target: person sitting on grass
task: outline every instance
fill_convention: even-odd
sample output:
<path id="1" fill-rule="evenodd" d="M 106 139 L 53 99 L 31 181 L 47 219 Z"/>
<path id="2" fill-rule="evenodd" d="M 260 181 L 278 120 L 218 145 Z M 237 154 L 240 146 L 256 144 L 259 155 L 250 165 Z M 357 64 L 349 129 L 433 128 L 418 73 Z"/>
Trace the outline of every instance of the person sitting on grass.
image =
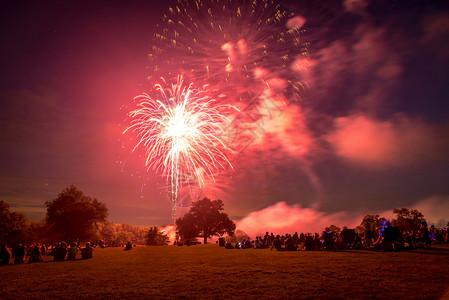
<path id="1" fill-rule="evenodd" d="M 6 242 L 5 244 L 1 244 L 0 255 L 0 265 L 8 265 L 11 257 L 11 252 L 8 248 Z"/>
<path id="2" fill-rule="evenodd" d="M 233 247 L 232 243 L 228 242 L 225 244 L 225 248 L 228 249 L 234 249 L 234 245 Z"/>
<path id="3" fill-rule="evenodd" d="M 18 244 L 16 248 L 14 250 L 14 264 L 20 264 L 25 262 L 26 250 L 25 246 L 21 244 Z"/>
<path id="4" fill-rule="evenodd" d="M 311 233 L 309 233 L 305 239 L 304 247 L 306 251 L 311 251 L 315 250 L 315 242 L 313 238 Z"/>
<path id="5" fill-rule="evenodd" d="M 272 244 L 272 246 L 270 251 L 274 248 L 278 251 L 284 251 L 284 248 L 282 246 L 282 241 L 281 243 L 280 235 L 277 235 L 275 239 Z"/>
<path id="6" fill-rule="evenodd" d="M 252 248 L 252 243 L 249 237 L 244 243 L 244 249 L 248 249 Z"/>
<path id="7" fill-rule="evenodd" d="M 285 242 L 285 251 L 297 251 L 297 244 L 296 246 L 295 241 L 292 237 L 291 234 L 289 234 Z"/>
<path id="8" fill-rule="evenodd" d="M 65 260 L 66 255 L 68 251 L 68 248 L 66 243 L 65 242 L 61 242 L 50 254 L 50 255 L 54 255 L 54 261 L 61 261 Z"/>
<path id="9" fill-rule="evenodd" d="M 36 244 L 31 250 L 30 254 L 30 258 L 28 262 L 28 263 L 43 262 L 43 259 L 41 255 L 40 245 Z"/>
<path id="10" fill-rule="evenodd" d="M 130 244 L 129 240 L 125 247 L 124 251 L 130 250 L 134 249 L 131 247 L 133 247 L 131 243 Z"/>
<path id="11" fill-rule="evenodd" d="M 92 258 L 93 248 L 91 246 L 90 242 L 87 242 L 86 245 L 86 247 L 81 250 L 82 259 L 90 259 Z"/>
<path id="12" fill-rule="evenodd" d="M 77 253 L 80 251 L 78 247 L 76 242 L 74 242 L 70 245 L 72 246 L 68 249 L 67 260 L 76 260 Z"/>

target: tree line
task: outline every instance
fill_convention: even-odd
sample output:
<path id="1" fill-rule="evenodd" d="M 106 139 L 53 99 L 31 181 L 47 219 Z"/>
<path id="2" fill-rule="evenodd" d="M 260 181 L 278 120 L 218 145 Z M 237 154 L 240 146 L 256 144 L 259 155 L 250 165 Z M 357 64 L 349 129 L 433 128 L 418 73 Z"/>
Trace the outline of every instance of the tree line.
<path id="1" fill-rule="evenodd" d="M 126 224 L 116 224 L 108 220 L 108 210 L 105 204 L 92 197 L 84 195 L 76 186 L 72 185 L 64 189 L 55 199 L 43 203 L 48 210 L 43 221 L 29 221 L 23 213 L 10 211 L 10 205 L 0 199 L 0 241 L 4 241 L 11 245 L 18 243 L 32 243 L 37 242 L 50 244 L 61 241 L 75 242 L 98 241 L 102 240 L 108 245 L 123 245 L 129 241 L 135 244 L 168 244 L 168 237 L 156 226 L 142 226 Z"/>
<path id="2" fill-rule="evenodd" d="M 17 243 L 32 243 L 37 241 L 49 244 L 60 241 L 77 242 L 95 241 L 104 240 L 106 244 L 113 245 L 125 244 L 129 241 L 134 244 L 165 245 L 169 243 L 169 237 L 158 226 L 141 226 L 125 224 L 116 224 L 108 220 L 108 210 L 105 204 L 92 197 L 86 195 L 75 186 L 71 185 L 58 194 L 56 198 L 45 202 L 47 210 L 45 219 L 39 222 L 29 221 L 23 213 L 10 211 L 10 207 L 5 201 L 0 201 L 0 241 L 4 241 L 11 245 Z M 202 237 L 204 243 L 213 236 L 222 236 L 226 234 L 229 240 L 239 240 L 243 237 L 248 237 L 242 230 L 236 230 L 235 224 L 224 211 L 224 203 L 220 200 L 212 200 L 205 198 L 194 203 L 189 211 L 175 222 L 177 238 L 180 241 L 195 240 Z M 413 209 L 402 208 L 392 210 L 396 217 L 392 221 L 393 225 L 404 231 L 417 231 L 425 219 L 422 213 Z M 361 224 L 355 228 L 357 232 L 378 231 L 386 219 L 378 215 L 366 215 L 362 220 Z M 340 228 L 332 224 L 328 229 L 338 232 Z"/>

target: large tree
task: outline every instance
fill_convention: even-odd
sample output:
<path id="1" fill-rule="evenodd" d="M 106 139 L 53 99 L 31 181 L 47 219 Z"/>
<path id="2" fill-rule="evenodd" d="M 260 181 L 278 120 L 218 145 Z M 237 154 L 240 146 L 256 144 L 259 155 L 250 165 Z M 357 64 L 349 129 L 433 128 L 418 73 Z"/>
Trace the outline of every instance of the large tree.
<path id="1" fill-rule="evenodd" d="M 207 198 L 202 198 L 204 199 L 194 202 L 189 212 L 182 217 L 176 220 L 177 232 L 183 239 L 190 239 L 196 237 L 203 237 L 205 245 L 207 243 L 207 239 L 213 236 L 222 235 L 226 233 L 230 235 L 234 233 L 236 226 L 234 222 L 229 218 L 227 214 L 223 212 L 223 202 L 220 200 L 211 200 Z"/>
<path id="2" fill-rule="evenodd" d="M 58 234 L 60 238 L 64 239 L 69 242 L 74 241 L 83 241 L 88 240 L 93 237 L 98 229 L 99 223 L 105 222 L 108 214 L 108 210 L 105 204 L 100 202 L 95 198 L 85 196 L 83 192 L 79 190 L 73 185 L 63 190 L 56 199 L 44 202 L 47 209 L 46 222 L 54 232 Z"/>
<path id="3" fill-rule="evenodd" d="M 11 212 L 9 204 L 3 201 L 0 201 L 0 240 L 10 240 L 10 235 L 21 235 L 23 231 L 27 230 L 28 222 L 26 217 L 23 213 L 15 212 Z"/>
<path id="4" fill-rule="evenodd" d="M 408 231 L 419 230 L 419 229 L 421 225 L 425 220 L 425 219 L 422 213 L 417 210 L 413 209 L 402 208 L 400 209 L 393 209 L 393 213 L 397 215 L 396 219 L 392 220 L 393 224 L 398 227 L 402 230 Z"/>
<path id="5" fill-rule="evenodd" d="M 374 232 L 376 233 L 381 227 L 383 222 L 386 220 L 384 217 L 380 217 L 379 215 L 365 215 L 363 219 L 360 225 L 361 226 L 357 226 L 359 230 L 361 233 L 369 231 Z"/>

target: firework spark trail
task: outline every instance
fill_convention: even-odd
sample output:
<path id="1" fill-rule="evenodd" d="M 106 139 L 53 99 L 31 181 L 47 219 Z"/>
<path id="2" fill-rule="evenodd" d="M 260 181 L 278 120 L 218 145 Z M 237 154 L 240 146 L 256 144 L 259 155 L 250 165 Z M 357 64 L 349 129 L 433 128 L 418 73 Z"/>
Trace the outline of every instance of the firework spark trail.
<path id="1" fill-rule="evenodd" d="M 161 98 L 153 98 L 146 94 L 142 94 L 135 97 L 138 102 L 137 108 L 128 114 L 131 120 L 131 124 L 123 133 L 130 131 L 136 135 L 138 140 L 132 151 L 140 148 L 144 148 L 146 159 L 145 164 L 148 170 L 152 169 L 161 173 L 170 182 L 171 188 L 172 212 L 174 218 L 179 198 L 178 193 L 183 184 L 189 183 L 193 178 L 200 187 L 204 185 L 206 179 L 215 180 L 214 175 L 217 171 L 233 167 L 227 155 L 231 150 L 225 142 L 226 136 L 224 129 L 229 120 L 224 113 L 237 108 L 229 105 L 216 105 L 214 99 L 195 89 L 190 85 L 184 87 L 182 76 L 178 76 L 177 82 L 168 88 L 156 83 L 155 87 Z"/>
<path id="2" fill-rule="evenodd" d="M 276 0 L 254 0 L 250 1 L 228 0 L 200 0 L 196 1 L 178 0 L 177 5 L 169 10 L 164 16 L 159 32 L 155 35 L 153 50 L 149 55 L 151 66 L 153 73 L 150 78 L 163 76 L 174 70 L 181 72 L 188 78 L 199 84 L 209 86 L 208 91 L 216 93 L 216 98 L 222 95 L 235 101 L 256 102 L 261 92 L 275 80 L 284 82 L 280 88 L 291 102 L 298 98 L 303 89 L 303 83 L 297 80 L 291 69 L 298 57 L 308 57 L 308 45 L 301 38 L 303 22 L 290 22 L 296 18 L 293 13 L 286 9 Z"/>

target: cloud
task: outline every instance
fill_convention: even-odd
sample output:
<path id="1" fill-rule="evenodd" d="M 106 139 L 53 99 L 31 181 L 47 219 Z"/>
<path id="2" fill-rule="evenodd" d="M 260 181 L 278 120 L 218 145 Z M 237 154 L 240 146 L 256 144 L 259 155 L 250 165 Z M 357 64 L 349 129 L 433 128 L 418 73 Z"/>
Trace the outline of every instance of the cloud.
<path id="1" fill-rule="evenodd" d="M 393 120 L 380 121 L 361 114 L 357 114 L 346 117 L 342 117 L 335 119 L 335 131 L 330 134 L 326 137 L 327 141 L 331 143 L 338 155 L 343 158 L 369 167 L 380 168 L 401 166 L 431 160 L 436 150 L 436 136 L 434 130 L 429 126 L 419 120 L 405 117 L 399 117 Z"/>
<path id="2" fill-rule="evenodd" d="M 431 48 L 435 53 L 444 58 L 449 57 L 449 53 L 447 50 L 449 47 L 449 15 L 446 13 L 439 13 L 441 14 L 427 16 L 424 20 L 423 23 L 425 34 L 422 41 L 424 45 Z"/>
<path id="3" fill-rule="evenodd" d="M 399 35 L 395 39 L 393 44 L 391 30 L 386 28 L 378 28 L 363 23 L 354 28 L 352 34 L 334 41 L 322 48 L 310 54 L 311 65 L 307 66 L 308 62 L 298 58 L 292 67 L 298 70 L 308 70 L 308 73 L 303 71 L 301 75 L 305 77 L 310 88 L 309 95 L 313 98 L 316 111 L 326 109 L 326 113 L 339 115 L 357 110 L 373 113 L 383 112 L 388 106 L 387 101 L 392 91 L 397 89 L 404 71 L 403 62 L 403 50 L 407 41 Z"/>
<path id="4" fill-rule="evenodd" d="M 261 117 L 253 125 L 255 130 L 260 133 L 255 141 L 254 146 L 258 146 L 262 145 L 265 147 L 276 145 L 277 150 L 283 150 L 293 157 L 301 158 L 308 153 L 314 142 L 306 125 L 304 116 L 301 111 L 301 107 L 297 105 L 287 105 L 281 98 L 269 96 L 267 93 L 262 99 L 257 110 Z"/>
<path id="5" fill-rule="evenodd" d="M 236 222 L 237 228 L 243 231 L 252 237 L 259 235 L 263 235 L 267 231 L 277 234 L 300 232 L 309 232 L 313 233 L 318 232 L 322 232 L 324 228 L 333 224 L 340 227 L 345 226 L 352 228 L 359 224 L 363 216 L 358 213 L 350 214 L 346 212 L 342 212 L 330 214 L 311 208 L 304 208 L 298 204 L 290 206 L 283 201 L 277 203 L 259 211 L 252 212 L 241 220 Z"/>
<path id="6" fill-rule="evenodd" d="M 303 27 L 306 22 L 306 19 L 302 16 L 298 16 L 300 15 L 293 17 L 288 20 L 286 25 L 288 29 L 299 29 Z"/>
<path id="7" fill-rule="evenodd" d="M 354 13 L 358 14 L 362 14 L 365 10 L 366 6 L 368 5 L 368 1 L 362 0 L 344 0 L 343 3 L 343 4 L 345 11 Z"/>
<path id="8" fill-rule="evenodd" d="M 426 198 L 415 203 L 412 208 L 416 209 L 422 213 L 427 221 L 428 222 L 437 226 L 438 227 L 446 227 L 446 225 L 449 220 L 449 195 L 433 195 L 433 196 Z"/>
<path id="9" fill-rule="evenodd" d="M 257 211 L 252 212 L 239 221 L 235 221 L 238 229 L 243 231 L 253 238 L 258 235 L 264 235 L 266 231 L 276 234 L 281 234 L 299 232 L 309 233 L 322 232 L 326 226 L 335 225 L 341 228 L 345 226 L 349 228 L 354 228 L 360 224 L 364 216 L 368 214 L 377 214 L 388 219 L 394 219 L 395 215 L 392 212 L 393 208 L 399 208 L 393 206 L 384 211 L 366 211 L 366 209 L 352 212 L 342 211 L 335 213 L 328 213 L 312 208 L 305 208 L 297 204 L 291 206 L 282 201 Z M 446 222 L 449 221 L 449 195 L 436 195 L 419 201 L 412 205 L 406 207 L 410 209 L 416 209 L 421 212 L 430 224 L 434 224 L 439 227 L 446 227 Z"/>

